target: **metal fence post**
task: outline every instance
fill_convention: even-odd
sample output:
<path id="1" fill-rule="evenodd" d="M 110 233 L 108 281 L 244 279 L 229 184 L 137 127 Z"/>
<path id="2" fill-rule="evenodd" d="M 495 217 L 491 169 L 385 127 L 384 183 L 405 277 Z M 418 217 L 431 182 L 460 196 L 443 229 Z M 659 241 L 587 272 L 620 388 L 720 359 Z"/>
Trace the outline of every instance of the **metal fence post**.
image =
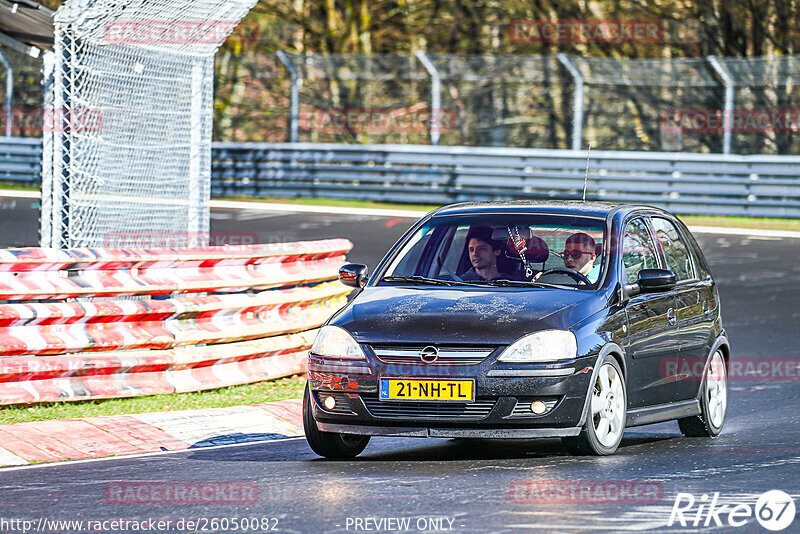
<path id="1" fill-rule="evenodd" d="M 51 247 L 53 235 L 52 227 L 53 221 L 52 211 L 54 163 L 53 158 L 53 149 L 54 139 L 53 128 L 45 128 L 43 120 L 42 145 L 41 189 L 39 247 Z M 42 117 L 46 113 L 52 113 L 54 108 L 54 77 L 56 58 L 54 52 L 48 51 L 43 55 L 42 70 Z"/>
<path id="2" fill-rule="evenodd" d="M 298 72 L 288 56 L 282 51 L 277 51 L 276 55 L 289 71 L 291 77 L 290 100 L 290 137 L 289 141 L 294 143 L 298 142 L 299 116 L 299 89 L 301 82 Z"/>
<path id="3" fill-rule="evenodd" d="M 11 65 L 0 51 L 0 63 L 2 63 L 6 70 L 5 108 L 6 123 L 5 128 L 5 133 L 6 137 L 12 136 L 12 111 L 13 89 L 13 69 Z"/>
<path id="4" fill-rule="evenodd" d="M 188 177 L 190 185 L 189 190 L 189 212 L 187 232 L 189 240 L 189 246 L 208 246 L 207 237 L 208 227 L 203 228 L 202 206 L 209 201 L 202 198 L 204 178 L 203 154 L 204 110 L 205 112 L 203 83 L 206 75 L 207 59 L 202 57 L 195 57 L 192 62 L 191 79 L 191 98 L 190 105 L 192 122 L 190 136 Z"/>
<path id="5" fill-rule="evenodd" d="M 441 78 L 438 70 L 425 52 L 420 50 L 415 52 L 416 56 L 431 76 L 431 116 L 429 124 L 431 145 L 439 145 L 441 129 Z"/>
<path id="6" fill-rule="evenodd" d="M 732 118 L 734 107 L 734 87 L 735 83 L 731 74 L 725 66 L 721 64 L 716 56 L 707 56 L 707 60 L 723 81 L 725 88 L 724 117 L 723 148 L 723 154 L 730 154 L 732 142 Z"/>
<path id="7" fill-rule="evenodd" d="M 558 53 L 557 58 L 572 76 L 575 87 L 574 91 L 573 110 L 572 149 L 575 150 L 581 150 L 582 146 L 582 136 L 584 105 L 584 78 L 572 61 L 569 56 L 563 53 Z"/>
<path id="8" fill-rule="evenodd" d="M 58 159 L 54 167 L 53 183 L 55 200 L 52 204 L 54 220 L 52 227 L 53 235 L 50 245 L 55 248 L 71 248 L 76 246 L 72 238 L 71 229 L 72 164 L 73 146 L 70 125 L 73 119 L 73 100 L 71 91 L 75 86 L 75 41 L 69 31 L 60 31 L 56 29 L 56 47 L 57 59 L 54 77 L 55 88 L 53 126 L 57 133 L 54 133 L 54 159 Z"/>

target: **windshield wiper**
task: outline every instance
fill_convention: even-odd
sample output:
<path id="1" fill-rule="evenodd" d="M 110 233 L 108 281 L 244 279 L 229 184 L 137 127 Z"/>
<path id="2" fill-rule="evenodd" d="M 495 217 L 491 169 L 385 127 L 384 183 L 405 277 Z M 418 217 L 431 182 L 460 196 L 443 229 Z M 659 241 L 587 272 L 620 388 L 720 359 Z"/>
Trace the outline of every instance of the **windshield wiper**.
<path id="1" fill-rule="evenodd" d="M 452 280 L 445 280 L 430 278 L 415 275 L 413 276 L 387 276 L 382 278 L 382 281 L 395 282 L 400 282 L 424 284 L 449 286 L 458 285 L 475 285 L 470 282 L 460 282 Z"/>
<path id="2" fill-rule="evenodd" d="M 487 285 L 493 285 L 505 287 L 535 287 L 558 288 L 563 287 L 556 285 L 533 281 L 524 281 L 504 279 L 498 279 L 494 280 L 488 280 L 480 282 L 479 283 Z"/>

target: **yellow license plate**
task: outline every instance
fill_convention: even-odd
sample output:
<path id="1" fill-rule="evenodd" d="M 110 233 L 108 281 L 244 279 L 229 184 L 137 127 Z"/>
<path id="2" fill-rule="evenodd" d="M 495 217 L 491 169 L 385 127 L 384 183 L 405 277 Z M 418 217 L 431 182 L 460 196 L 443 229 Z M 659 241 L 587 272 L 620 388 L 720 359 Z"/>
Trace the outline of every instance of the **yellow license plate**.
<path id="1" fill-rule="evenodd" d="M 395 378 L 380 378 L 380 400 L 445 401 L 470 402 L 474 401 L 474 380 L 423 379 Z"/>

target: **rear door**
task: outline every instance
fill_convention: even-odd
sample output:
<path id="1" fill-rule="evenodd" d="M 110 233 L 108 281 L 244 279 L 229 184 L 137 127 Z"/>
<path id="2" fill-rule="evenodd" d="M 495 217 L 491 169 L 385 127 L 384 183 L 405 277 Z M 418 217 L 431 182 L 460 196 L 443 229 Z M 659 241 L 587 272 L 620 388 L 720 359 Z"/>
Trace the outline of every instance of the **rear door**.
<path id="1" fill-rule="evenodd" d="M 653 293 L 641 293 L 631 298 L 625 306 L 628 330 L 625 349 L 632 358 L 628 376 L 629 392 L 629 408 L 635 408 L 674 401 L 678 345 L 675 309 L 675 291 Z M 660 268 L 659 256 L 646 219 L 641 216 L 627 222 L 623 230 L 622 247 L 622 283 L 634 284 L 641 269 Z"/>
<path id="2" fill-rule="evenodd" d="M 667 268 L 675 273 L 677 282 L 676 291 L 676 307 L 679 347 L 675 394 L 676 400 L 690 399 L 696 396 L 699 389 L 703 368 L 708 354 L 713 324 L 711 312 L 714 301 L 710 279 L 701 279 L 698 266 L 682 233 L 674 222 L 666 218 L 653 216 L 651 220 L 659 248 Z"/>

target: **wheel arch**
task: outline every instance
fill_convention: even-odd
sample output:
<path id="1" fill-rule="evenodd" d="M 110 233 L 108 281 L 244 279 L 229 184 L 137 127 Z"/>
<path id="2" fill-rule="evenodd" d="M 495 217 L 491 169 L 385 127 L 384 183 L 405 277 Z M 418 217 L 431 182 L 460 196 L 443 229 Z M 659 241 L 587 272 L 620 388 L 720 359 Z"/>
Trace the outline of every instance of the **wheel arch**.
<path id="1" fill-rule="evenodd" d="M 609 342 L 603 346 L 598 355 L 589 383 L 579 424 L 580 428 L 585 424 L 591 399 L 592 390 L 596 381 L 599 370 L 603 363 L 608 358 L 613 358 L 619 365 L 623 375 L 623 379 L 627 382 L 627 369 L 624 354 L 624 350 L 617 343 Z"/>

